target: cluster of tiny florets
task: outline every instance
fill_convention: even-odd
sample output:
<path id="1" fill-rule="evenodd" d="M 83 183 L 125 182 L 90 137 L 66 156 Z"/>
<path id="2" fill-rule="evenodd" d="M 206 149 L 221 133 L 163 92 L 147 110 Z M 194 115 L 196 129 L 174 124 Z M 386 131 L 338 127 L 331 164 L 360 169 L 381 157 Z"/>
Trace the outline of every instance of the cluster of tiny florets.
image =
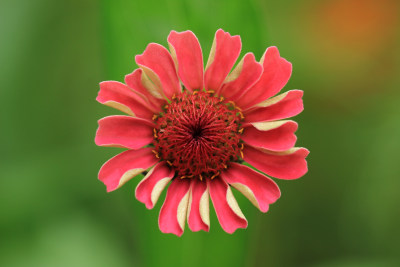
<path id="1" fill-rule="evenodd" d="M 225 101 L 223 97 L 215 96 L 213 91 L 195 91 L 193 92 L 185 91 L 172 98 L 171 102 L 164 106 L 162 112 L 153 118 L 156 124 L 154 131 L 154 152 L 157 157 L 167 162 L 170 167 L 175 169 L 176 177 L 181 178 L 197 178 L 201 180 L 205 178 L 214 178 L 218 176 L 223 169 L 227 168 L 230 162 L 237 161 L 242 157 L 243 144 L 240 139 L 243 130 L 241 123 L 243 119 L 243 115 L 240 109 L 232 102 Z"/>

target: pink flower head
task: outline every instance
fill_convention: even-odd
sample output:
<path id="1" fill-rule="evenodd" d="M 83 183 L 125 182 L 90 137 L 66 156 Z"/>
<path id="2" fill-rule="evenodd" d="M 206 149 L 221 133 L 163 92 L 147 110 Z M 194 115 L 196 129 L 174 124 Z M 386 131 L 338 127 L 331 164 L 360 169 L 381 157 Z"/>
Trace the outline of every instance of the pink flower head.
<path id="1" fill-rule="evenodd" d="M 106 186 L 108 191 L 113 191 L 135 176 L 149 169 L 148 173 L 136 188 L 136 198 L 152 209 L 164 188 L 169 184 L 167 194 L 159 216 L 159 227 L 162 232 L 182 236 L 186 220 L 191 231 L 209 231 L 209 197 L 211 199 L 221 226 L 227 233 L 233 233 L 237 228 L 247 228 L 247 222 L 232 193 L 231 186 L 244 194 L 261 212 L 267 212 L 270 205 L 280 197 L 280 190 L 274 181 L 264 174 L 283 179 L 297 179 L 307 172 L 306 156 L 310 152 L 304 148 L 295 148 L 297 123 L 293 121 L 284 119 L 297 115 L 303 110 L 302 90 L 291 90 L 276 96 L 289 80 L 292 68 L 291 64 L 280 56 L 277 47 L 269 47 L 258 63 L 252 53 L 247 53 L 231 72 L 241 50 L 240 36 L 232 36 L 220 29 L 216 32 L 210 55 L 204 71 L 202 51 L 197 38 L 191 31 L 179 32 L 172 31 L 168 37 L 170 51 L 158 44 L 150 43 L 142 54 L 136 56 L 136 63 L 141 67 L 125 77 L 125 84 L 114 81 L 101 82 L 97 101 L 125 112 L 128 116 L 109 116 L 100 120 L 95 140 L 97 145 L 122 147 L 128 149 L 107 161 L 100 170 L 99 178 Z M 244 161 L 255 167 L 258 172 L 240 163 Z"/>

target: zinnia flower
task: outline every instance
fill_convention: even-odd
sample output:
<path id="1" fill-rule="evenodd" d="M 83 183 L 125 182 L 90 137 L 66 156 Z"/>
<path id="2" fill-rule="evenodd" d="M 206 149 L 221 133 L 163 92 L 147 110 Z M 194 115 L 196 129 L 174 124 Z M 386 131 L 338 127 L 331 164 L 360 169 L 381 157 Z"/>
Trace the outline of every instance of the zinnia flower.
<path id="1" fill-rule="evenodd" d="M 216 34 L 206 66 L 204 71 L 202 51 L 197 38 L 191 31 L 179 32 L 172 31 L 168 37 L 170 51 L 156 43 L 149 44 L 143 54 L 134 57 L 140 68 L 125 76 L 125 84 L 114 81 L 101 82 L 97 101 L 125 112 L 128 116 L 109 116 L 100 120 L 95 140 L 97 145 L 122 147 L 128 149 L 107 161 L 100 170 L 99 178 L 106 186 L 108 192 L 117 189 L 133 177 L 150 169 L 136 189 L 136 198 L 152 209 L 164 188 L 169 184 L 165 200 L 159 215 L 159 227 L 162 232 L 182 236 L 187 218 L 189 228 L 193 231 L 209 231 L 209 197 L 212 202 L 222 229 L 232 234 L 237 228 L 247 228 L 247 221 L 232 193 L 231 186 L 244 194 L 261 212 L 267 212 L 270 205 L 280 197 L 280 190 L 274 181 L 264 174 L 283 179 L 296 179 L 308 172 L 305 158 L 309 152 L 304 148 L 295 148 L 297 123 L 290 120 L 281 120 L 297 115 L 303 110 L 302 91 L 294 89 L 274 97 L 286 84 L 291 74 L 291 64 L 280 56 L 277 47 L 269 47 L 258 63 L 252 53 L 247 53 L 231 72 L 241 50 L 241 39 L 219 29 Z M 243 160 L 260 171 L 243 165 Z"/>

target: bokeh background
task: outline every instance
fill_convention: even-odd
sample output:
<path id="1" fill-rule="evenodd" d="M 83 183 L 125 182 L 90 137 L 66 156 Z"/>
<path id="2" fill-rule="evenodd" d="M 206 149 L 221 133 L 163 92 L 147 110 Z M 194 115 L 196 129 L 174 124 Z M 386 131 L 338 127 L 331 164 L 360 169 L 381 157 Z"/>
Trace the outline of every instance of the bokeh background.
<path id="1" fill-rule="evenodd" d="M 0 182 L 0 266 L 294 266 L 400 266 L 400 75 L 399 0 L 284 0 L 280 1 L 198 0 L 97 1 L 93 0 L 1 0 L 0 5 L 0 137 L 1 143 Z M 293 181 L 277 181 L 282 191 L 282 198 L 271 207 L 267 214 L 262 214 L 245 198 L 234 192 L 249 223 L 248 230 L 239 230 L 231 236 L 223 232 L 211 207 L 211 232 L 191 233 L 187 227 L 183 237 L 162 234 L 157 227 L 157 218 L 163 196 L 151 212 L 134 198 L 134 189 L 140 178 L 134 179 L 117 191 L 107 194 L 104 185 L 96 179 L 101 164 L 122 149 L 96 147 L 93 142 L 98 118 L 118 112 L 95 102 L 99 82 L 105 80 L 123 81 L 124 75 L 135 69 L 134 55 L 141 54 L 150 41 L 165 45 L 170 30 L 192 30 L 200 38 L 206 60 L 215 31 L 219 28 L 240 35 L 243 43 L 242 55 L 252 50 L 259 59 L 267 46 L 277 45 L 283 57 L 293 63 L 293 75 L 285 89 L 304 89 L 305 111 L 296 118 L 299 124 L 297 145 L 309 148 L 309 172 L 303 178 Z"/>

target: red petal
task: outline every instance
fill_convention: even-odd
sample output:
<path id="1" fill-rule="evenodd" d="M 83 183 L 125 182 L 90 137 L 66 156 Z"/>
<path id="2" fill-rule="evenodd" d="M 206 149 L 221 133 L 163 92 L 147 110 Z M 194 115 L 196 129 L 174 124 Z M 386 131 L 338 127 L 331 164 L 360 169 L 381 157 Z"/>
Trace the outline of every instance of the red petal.
<path id="1" fill-rule="evenodd" d="M 166 166 L 165 162 L 160 162 L 150 171 L 138 185 L 136 188 L 135 195 L 138 200 L 146 205 L 146 208 L 151 209 L 153 208 L 159 197 L 165 187 L 174 176 L 174 171 Z"/>
<path id="2" fill-rule="evenodd" d="M 260 77 L 263 68 L 255 59 L 254 55 L 251 53 L 247 53 L 238 64 L 236 67 L 227 78 L 219 93 L 219 94 L 232 101 L 236 101 L 245 91 L 256 83 Z"/>
<path id="3" fill-rule="evenodd" d="M 151 151 L 153 148 L 143 148 L 136 150 L 129 150 L 121 153 L 115 156 L 106 162 L 101 168 L 98 175 L 99 179 L 106 185 L 108 192 L 112 191 L 120 187 L 129 180 L 145 170 L 149 168 L 155 164 L 158 160 Z"/>
<path id="4" fill-rule="evenodd" d="M 143 54 L 139 55 L 135 57 L 136 62 L 143 70 L 146 74 L 152 81 L 158 89 L 160 93 L 164 93 L 167 98 L 171 99 L 172 96 L 181 92 L 181 88 L 179 80 L 176 73 L 175 65 L 172 58 L 167 49 L 160 45 L 155 43 L 150 43 L 146 48 Z"/>
<path id="5" fill-rule="evenodd" d="M 275 95 L 285 86 L 291 75 L 292 69 L 291 63 L 280 57 L 278 49 L 275 47 L 269 47 L 266 51 L 261 60 L 263 67 L 263 72 L 258 82 L 246 92 L 245 96 L 241 97 L 236 104 L 244 110 L 245 110 Z"/>
<path id="6" fill-rule="evenodd" d="M 258 122 L 250 124 L 245 125 L 243 134 L 242 135 L 242 140 L 249 144 L 249 145 L 275 151 L 284 151 L 289 149 L 293 147 L 297 139 L 294 133 L 298 127 L 297 123 L 293 121 L 276 121 L 272 122 Z"/>
<path id="7" fill-rule="evenodd" d="M 188 90 L 192 91 L 195 89 L 203 89 L 203 59 L 201 47 L 196 36 L 191 31 L 187 31 L 179 33 L 175 31 L 171 31 L 170 35 L 168 37 L 168 42 L 170 46 L 171 54 L 177 64 L 178 75 L 184 85 Z"/>
<path id="8" fill-rule="evenodd" d="M 207 180 L 209 190 L 213 205 L 222 228 L 228 233 L 233 233 L 236 229 L 241 228 L 247 228 L 247 221 L 240 209 L 235 198 L 234 197 L 228 184 L 220 178 L 217 178 L 212 180 Z"/>
<path id="9" fill-rule="evenodd" d="M 157 98 L 150 89 L 145 87 L 143 83 L 143 74 L 144 76 L 142 69 L 141 70 L 140 68 L 135 70 L 131 73 L 125 76 L 125 83 L 133 90 L 144 96 L 149 102 L 156 111 L 159 112 L 161 111 L 161 107 L 165 101 L 164 99 Z M 158 97 L 162 97 L 159 94 Z"/>
<path id="10" fill-rule="evenodd" d="M 193 231 L 198 231 L 203 230 L 208 232 L 210 224 L 209 219 L 209 197 L 208 190 L 206 182 L 202 181 L 198 179 L 192 179 L 191 184 L 191 192 L 189 204 L 188 218 L 188 222 L 189 228 Z"/>
<path id="11" fill-rule="evenodd" d="M 164 203 L 160 211 L 159 220 L 159 227 L 162 233 L 172 233 L 180 237 L 183 234 L 187 212 L 188 203 L 190 192 L 190 180 L 186 179 L 174 179 L 168 189 L 166 198 Z"/>
<path id="12" fill-rule="evenodd" d="M 302 102 L 303 91 L 299 90 L 292 90 L 285 93 L 270 99 L 266 101 L 259 104 L 250 110 L 245 113 L 245 121 L 250 123 L 255 122 L 267 121 L 271 121 L 283 119 L 295 116 L 303 111 L 303 100 Z"/>
<path id="13" fill-rule="evenodd" d="M 100 83 L 100 90 L 96 99 L 100 103 L 107 105 L 122 111 L 130 115 L 136 116 L 142 118 L 151 119 L 154 113 L 150 107 L 143 98 L 142 98 L 127 86 L 119 82 L 113 81 L 105 81 Z"/>
<path id="14" fill-rule="evenodd" d="M 126 116 L 110 116 L 101 119 L 98 121 L 99 127 L 96 133 L 95 143 L 100 146 L 111 146 L 124 147 L 132 149 L 137 149 L 142 147 L 151 143 L 153 139 L 153 132 L 154 124 L 147 120 Z"/>
<path id="15" fill-rule="evenodd" d="M 227 170 L 221 173 L 221 177 L 228 183 L 234 187 L 247 197 L 253 204 L 263 212 L 267 212 L 269 208 L 269 204 L 274 203 L 280 196 L 280 192 L 279 188 L 274 181 L 264 175 L 257 172 L 246 166 L 236 163 L 232 163 Z"/>
<path id="16" fill-rule="evenodd" d="M 299 178 L 304 175 L 308 171 L 307 167 L 307 163 L 305 159 L 309 153 L 308 149 L 302 148 L 293 148 L 287 151 L 281 152 L 274 152 L 262 149 L 257 149 L 253 147 L 246 145 L 243 151 L 244 156 L 244 160 L 256 168 L 265 173 L 274 177 L 282 179 L 295 179 Z"/>
<path id="17" fill-rule="evenodd" d="M 241 47 L 241 41 L 239 36 L 232 36 L 228 33 L 223 31 L 224 30 L 219 29 L 216 33 L 207 64 L 204 78 L 205 86 L 205 90 L 219 90 L 226 77 L 229 73 L 237 59 L 240 53 Z"/>

